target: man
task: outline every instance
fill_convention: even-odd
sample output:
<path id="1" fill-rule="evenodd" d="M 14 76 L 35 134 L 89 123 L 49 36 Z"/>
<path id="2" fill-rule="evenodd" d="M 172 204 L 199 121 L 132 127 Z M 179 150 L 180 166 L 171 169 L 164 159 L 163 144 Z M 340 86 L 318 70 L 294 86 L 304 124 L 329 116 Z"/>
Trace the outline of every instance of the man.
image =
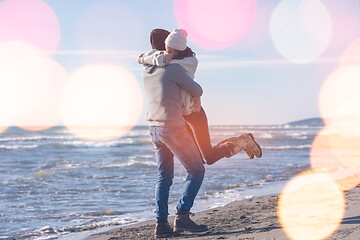
<path id="1" fill-rule="evenodd" d="M 158 169 L 158 178 L 155 197 L 156 201 L 156 215 L 157 223 L 155 229 L 155 238 L 167 237 L 173 235 L 177 232 L 186 231 L 198 232 L 207 230 L 207 226 L 194 223 L 189 216 L 190 210 L 193 206 L 194 200 L 201 186 L 204 176 L 205 170 L 200 153 L 194 141 L 186 128 L 183 116 L 181 88 L 188 92 L 194 97 L 197 109 L 201 108 L 200 99 L 202 93 L 202 89 L 185 70 L 180 64 L 171 64 L 163 67 L 144 65 L 143 74 L 143 80 L 145 89 L 149 104 L 149 110 L 147 118 L 149 125 L 150 133 L 155 152 Z M 177 210 L 174 225 L 174 232 L 167 221 L 168 211 L 168 203 L 169 191 L 174 174 L 174 156 L 176 156 L 186 169 L 188 173 L 184 186 L 184 190 L 181 198 L 176 208 Z M 153 48 L 162 49 L 158 45 L 163 44 L 169 32 L 162 29 L 156 29 L 151 32 L 150 40 Z"/>

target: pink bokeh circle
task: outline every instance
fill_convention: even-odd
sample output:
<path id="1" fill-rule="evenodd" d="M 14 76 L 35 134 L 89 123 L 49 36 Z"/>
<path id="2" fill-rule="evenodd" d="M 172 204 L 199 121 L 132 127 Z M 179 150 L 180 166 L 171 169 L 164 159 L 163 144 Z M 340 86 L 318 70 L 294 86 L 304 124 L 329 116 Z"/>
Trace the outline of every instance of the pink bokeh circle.
<path id="1" fill-rule="evenodd" d="M 20 41 L 28 43 L 49 54 L 52 54 L 57 48 L 60 41 L 60 29 L 58 20 L 56 15 L 50 7 L 44 2 L 40 0 L 7 0 L 0 3 L 0 42 L 13 41 Z"/>
<path id="2" fill-rule="evenodd" d="M 360 19 L 360 4 L 358 0 L 347 0 L 345 5 L 343 1 L 333 0 L 327 0 L 322 2 L 327 9 L 330 15 L 332 24 L 332 32 L 333 32 L 329 47 L 336 48 L 341 48 L 345 46 L 351 42 L 359 33 Z"/>
<path id="3" fill-rule="evenodd" d="M 340 58 L 340 67 L 345 67 L 351 65 L 360 65 L 360 37 L 356 39 L 353 42 L 347 46 Z"/>
<path id="4" fill-rule="evenodd" d="M 216 0 L 174 0 L 174 9 L 176 18 L 181 28 L 185 29 L 188 32 L 190 40 L 192 41 L 197 45 L 208 50 L 219 50 L 230 46 L 243 37 L 253 24 L 256 12 L 256 0 L 229 0 L 224 3 L 224 1 Z"/>

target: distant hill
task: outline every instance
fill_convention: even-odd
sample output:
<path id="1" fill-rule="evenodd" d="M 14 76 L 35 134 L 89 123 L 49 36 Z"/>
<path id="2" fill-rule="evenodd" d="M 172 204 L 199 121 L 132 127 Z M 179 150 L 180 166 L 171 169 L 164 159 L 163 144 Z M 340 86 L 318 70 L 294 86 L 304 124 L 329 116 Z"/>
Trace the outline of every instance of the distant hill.
<path id="1" fill-rule="evenodd" d="M 324 122 L 322 118 L 308 118 L 310 119 L 306 119 L 297 121 L 290 122 L 283 125 L 298 126 L 304 125 L 307 126 L 324 126 Z"/>

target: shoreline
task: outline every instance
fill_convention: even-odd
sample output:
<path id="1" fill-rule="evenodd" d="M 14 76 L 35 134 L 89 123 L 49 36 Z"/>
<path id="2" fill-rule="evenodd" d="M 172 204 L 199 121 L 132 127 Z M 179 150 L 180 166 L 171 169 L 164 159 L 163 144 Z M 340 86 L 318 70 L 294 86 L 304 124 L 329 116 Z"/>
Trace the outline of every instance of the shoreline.
<path id="1" fill-rule="evenodd" d="M 225 206 L 202 211 L 195 214 L 192 219 L 198 223 L 203 224 L 207 224 L 209 228 L 208 232 L 198 233 L 183 232 L 180 236 L 169 238 L 174 240 L 187 239 L 266 239 L 287 240 L 289 239 L 281 227 L 277 215 L 277 205 L 279 194 L 270 195 L 241 200 L 230 203 Z M 343 219 L 337 230 L 333 234 L 325 239 L 330 240 L 340 239 L 345 240 L 360 239 L 360 188 L 359 186 L 349 191 L 344 193 L 346 205 Z M 106 232 L 94 234 L 85 240 L 115 240 L 130 239 L 135 240 L 150 239 L 154 239 L 153 232 L 154 232 L 155 220 L 147 221 L 114 229 Z M 169 216 L 169 222 L 171 226 L 174 216 Z"/>

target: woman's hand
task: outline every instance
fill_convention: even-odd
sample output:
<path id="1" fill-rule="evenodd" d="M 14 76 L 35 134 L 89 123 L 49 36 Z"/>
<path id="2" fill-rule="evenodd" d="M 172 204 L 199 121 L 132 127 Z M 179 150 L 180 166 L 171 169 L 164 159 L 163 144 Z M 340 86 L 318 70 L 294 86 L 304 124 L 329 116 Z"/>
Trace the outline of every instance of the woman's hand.
<path id="1" fill-rule="evenodd" d="M 173 53 L 171 52 L 166 51 L 164 55 L 164 59 L 163 60 L 165 65 L 169 65 L 171 62 L 173 55 Z"/>
<path id="2" fill-rule="evenodd" d="M 194 103 L 192 109 L 193 109 L 192 112 L 199 112 L 201 109 L 201 98 L 200 96 L 198 97 L 193 97 L 191 98 L 191 102 L 193 102 Z"/>
<path id="3" fill-rule="evenodd" d="M 143 64 L 141 60 L 142 56 L 143 58 L 144 53 L 142 53 L 142 55 L 141 53 L 137 59 L 137 61 L 139 64 Z"/>

